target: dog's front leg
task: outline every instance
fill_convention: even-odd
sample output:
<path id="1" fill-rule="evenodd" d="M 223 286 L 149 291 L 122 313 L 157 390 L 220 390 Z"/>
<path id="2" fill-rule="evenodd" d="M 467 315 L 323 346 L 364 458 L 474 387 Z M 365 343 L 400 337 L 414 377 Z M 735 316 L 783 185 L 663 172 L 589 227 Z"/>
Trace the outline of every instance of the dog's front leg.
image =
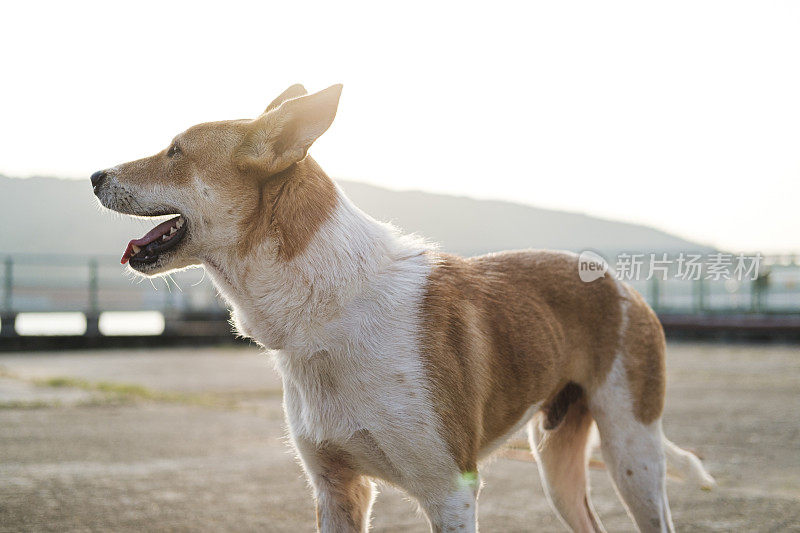
<path id="1" fill-rule="evenodd" d="M 329 478 L 322 476 L 312 482 L 315 492 L 317 524 L 318 530 L 323 533 L 362 533 L 367 531 L 369 527 L 370 510 L 373 498 L 373 491 L 372 484 L 363 476 L 348 475 Z"/>
<path id="2" fill-rule="evenodd" d="M 314 491 L 317 523 L 318 530 L 323 533 L 362 533 L 368 530 L 374 491 L 372 484 L 367 477 L 362 475 L 353 468 L 351 459 L 347 453 L 337 447 L 325 444 L 316 445 L 299 439 L 296 444 Z"/>
<path id="3" fill-rule="evenodd" d="M 432 532 L 437 533 L 457 532 L 462 533 L 472 533 L 477 532 L 477 501 L 478 483 L 475 474 L 467 474 L 461 475 L 466 481 L 446 492 L 441 492 L 434 497 L 421 500 L 422 505 L 430 522 Z"/>

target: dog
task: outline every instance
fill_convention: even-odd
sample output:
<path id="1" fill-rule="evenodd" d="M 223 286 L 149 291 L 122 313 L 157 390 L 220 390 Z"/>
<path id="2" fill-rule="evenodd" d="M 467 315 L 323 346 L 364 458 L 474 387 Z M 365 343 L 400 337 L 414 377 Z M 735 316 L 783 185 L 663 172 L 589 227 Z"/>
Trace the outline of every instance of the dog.
<path id="1" fill-rule="evenodd" d="M 329 128 L 337 111 L 342 85 L 308 95 L 302 85 L 293 85 L 272 102 L 258 118 L 207 123 L 188 128 L 156 155 L 97 172 L 90 177 L 95 194 L 105 208 L 140 217 L 176 215 L 129 244 L 121 260 L 143 276 L 157 276 L 188 267 L 203 266 L 230 307 L 236 331 L 275 353 L 275 363 L 282 376 L 285 412 L 291 438 L 314 492 L 318 529 L 325 532 L 367 531 L 377 480 L 399 487 L 419 503 L 434 532 L 477 531 L 478 465 L 526 423 L 531 445 L 550 504 L 568 528 L 586 533 L 604 530 L 590 502 L 586 473 L 593 425 L 597 427 L 605 464 L 630 516 L 642 532 L 674 530 L 665 490 L 666 460 L 689 479 L 707 488 L 715 483 L 696 457 L 665 439 L 661 422 L 665 392 L 665 341 L 660 321 L 637 292 L 608 273 L 591 282 L 580 281 L 576 254 L 550 251 L 506 251 L 467 259 L 437 251 L 434 246 L 373 219 L 355 206 L 307 153 L 313 142 Z"/>

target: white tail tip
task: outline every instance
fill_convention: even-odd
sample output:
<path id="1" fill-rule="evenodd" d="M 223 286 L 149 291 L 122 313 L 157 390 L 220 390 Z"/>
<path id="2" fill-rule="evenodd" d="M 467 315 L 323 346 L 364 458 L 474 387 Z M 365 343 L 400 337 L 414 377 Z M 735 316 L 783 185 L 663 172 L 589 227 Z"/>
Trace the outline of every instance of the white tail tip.
<path id="1" fill-rule="evenodd" d="M 673 469 L 686 481 L 695 484 L 703 490 L 710 491 L 718 485 L 713 477 L 706 471 L 698 457 L 692 453 L 679 447 L 664 437 L 663 442 L 668 467 Z"/>

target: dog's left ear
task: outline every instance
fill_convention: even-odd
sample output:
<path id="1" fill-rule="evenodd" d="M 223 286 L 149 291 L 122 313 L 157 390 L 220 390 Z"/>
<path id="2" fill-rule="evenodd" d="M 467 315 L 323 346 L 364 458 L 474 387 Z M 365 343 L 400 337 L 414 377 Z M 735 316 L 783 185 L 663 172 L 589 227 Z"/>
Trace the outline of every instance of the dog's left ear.
<path id="1" fill-rule="evenodd" d="M 284 101 L 274 108 L 268 107 L 267 111 L 249 124 L 245 137 L 236 154 L 240 168 L 257 172 L 261 176 L 271 175 L 282 171 L 305 157 L 312 143 L 329 128 L 335 116 L 343 85 L 337 84 L 317 93 L 305 96 L 294 97 Z"/>
<path id="2" fill-rule="evenodd" d="M 288 88 L 270 103 L 268 107 L 265 109 L 264 114 L 276 108 L 286 101 L 295 98 L 306 95 L 307 91 L 302 84 L 294 84 Z"/>

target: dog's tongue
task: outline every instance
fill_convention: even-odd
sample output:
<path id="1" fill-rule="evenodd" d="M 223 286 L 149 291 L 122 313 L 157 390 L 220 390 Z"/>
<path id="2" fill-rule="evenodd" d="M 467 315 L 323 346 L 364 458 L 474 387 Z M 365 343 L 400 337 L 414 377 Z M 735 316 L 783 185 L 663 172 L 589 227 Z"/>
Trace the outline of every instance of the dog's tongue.
<path id="1" fill-rule="evenodd" d="M 126 249 L 121 259 L 121 264 L 126 264 L 131 256 L 135 255 L 133 251 L 133 246 L 135 245 L 142 248 L 160 238 L 165 234 L 168 234 L 170 230 L 176 223 L 180 216 L 166 221 L 156 226 L 145 235 L 139 239 L 131 240 L 128 244 Z"/>

